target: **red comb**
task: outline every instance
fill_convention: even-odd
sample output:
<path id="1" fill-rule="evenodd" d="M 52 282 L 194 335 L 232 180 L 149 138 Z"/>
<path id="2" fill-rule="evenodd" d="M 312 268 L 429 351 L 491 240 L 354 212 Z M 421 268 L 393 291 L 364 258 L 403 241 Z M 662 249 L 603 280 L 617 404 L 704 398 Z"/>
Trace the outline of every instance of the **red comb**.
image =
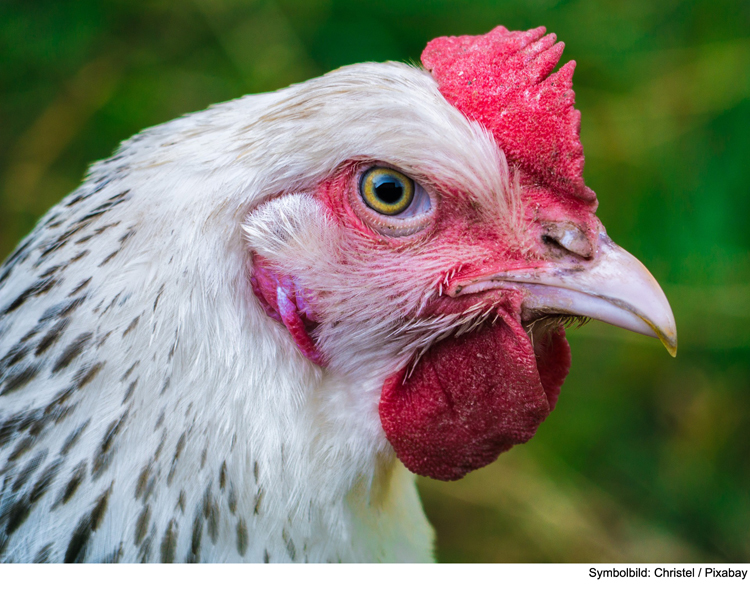
<path id="1" fill-rule="evenodd" d="M 546 29 L 541 27 L 524 32 L 510 31 L 499 25 L 487 34 L 478 36 L 442 37 L 430 41 L 421 56 L 422 63 L 433 75 L 443 96 L 466 116 L 479 122 L 492 132 L 509 161 L 546 184 L 588 201 L 596 199 L 595 193 L 585 185 L 582 175 L 584 163 L 583 147 L 580 141 L 580 112 L 573 107 L 575 95 L 572 89 L 572 77 L 576 62 L 569 61 L 555 73 L 550 75 L 560 58 L 565 44 L 556 42 L 555 34 L 545 35 Z"/>

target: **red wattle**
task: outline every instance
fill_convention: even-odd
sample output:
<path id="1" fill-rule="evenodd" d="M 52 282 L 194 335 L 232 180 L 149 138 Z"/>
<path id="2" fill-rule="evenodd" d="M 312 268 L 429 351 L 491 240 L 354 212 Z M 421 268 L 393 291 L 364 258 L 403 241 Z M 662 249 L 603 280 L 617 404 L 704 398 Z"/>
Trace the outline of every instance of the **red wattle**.
<path id="1" fill-rule="evenodd" d="M 555 408 L 563 383 L 568 374 L 571 363 L 571 350 L 566 338 L 564 328 L 560 327 L 557 331 L 551 332 L 541 338 L 542 343 L 535 345 L 535 352 L 539 376 L 550 406 L 550 411 Z"/>
<path id="2" fill-rule="evenodd" d="M 495 460 L 500 453 L 529 440 L 554 406 L 570 362 L 570 352 L 562 330 L 551 335 L 548 348 L 542 353 L 537 371 L 537 357 L 527 335 L 519 323 L 509 319 L 456 338 L 445 339 L 431 347 L 420 360 L 409 377 L 405 378 L 406 370 L 400 371 L 385 382 L 379 406 L 382 426 L 399 459 L 414 473 L 442 480 L 455 480 Z"/>

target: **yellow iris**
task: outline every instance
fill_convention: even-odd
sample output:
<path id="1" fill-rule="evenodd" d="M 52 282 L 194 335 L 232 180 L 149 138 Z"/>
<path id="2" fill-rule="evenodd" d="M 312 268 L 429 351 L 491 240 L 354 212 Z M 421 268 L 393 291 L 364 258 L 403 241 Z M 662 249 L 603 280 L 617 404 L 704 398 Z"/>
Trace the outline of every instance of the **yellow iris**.
<path id="1" fill-rule="evenodd" d="M 374 167 L 364 174 L 360 182 L 360 191 L 366 205 L 380 214 L 391 216 L 399 214 L 405 211 L 413 201 L 415 191 L 414 182 L 401 172 L 386 167 Z"/>

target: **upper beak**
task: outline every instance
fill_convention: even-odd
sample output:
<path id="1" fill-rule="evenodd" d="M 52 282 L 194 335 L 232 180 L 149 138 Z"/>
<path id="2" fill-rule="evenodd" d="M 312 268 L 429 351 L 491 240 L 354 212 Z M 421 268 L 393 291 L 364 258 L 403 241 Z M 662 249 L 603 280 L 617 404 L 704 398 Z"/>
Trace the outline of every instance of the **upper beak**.
<path id="1" fill-rule="evenodd" d="M 669 304 L 659 285 L 643 264 L 602 233 L 594 257 L 588 261 L 582 259 L 575 264 L 551 263 L 543 267 L 511 270 L 458 282 L 449 288 L 450 295 L 474 293 L 511 286 L 519 288 L 526 293 L 523 303 L 523 317 L 531 318 L 540 314 L 563 314 L 585 316 L 639 333 L 659 338 L 671 355 L 676 356 L 677 340 L 675 320 Z"/>

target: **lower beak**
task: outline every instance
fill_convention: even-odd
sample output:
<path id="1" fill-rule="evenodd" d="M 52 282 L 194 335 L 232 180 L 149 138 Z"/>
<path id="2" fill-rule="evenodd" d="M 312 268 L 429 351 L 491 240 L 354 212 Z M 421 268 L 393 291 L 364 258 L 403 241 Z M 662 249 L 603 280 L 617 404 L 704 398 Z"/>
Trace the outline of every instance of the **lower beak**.
<path id="1" fill-rule="evenodd" d="M 550 263 L 544 267 L 512 270 L 459 282 L 448 289 L 451 295 L 476 293 L 505 287 L 519 289 L 526 293 L 523 303 L 522 315 L 525 321 L 544 314 L 558 314 L 583 316 L 598 320 L 645 335 L 659 338 L 671 355 L 676 356 L 677 338 L 675 320 L 669 304 L 659 285 L 642 263 L 617 245 L 605 234 L 600 234 L 596 256 L 589 260 L 579 260 L 574 263 Z"/>

